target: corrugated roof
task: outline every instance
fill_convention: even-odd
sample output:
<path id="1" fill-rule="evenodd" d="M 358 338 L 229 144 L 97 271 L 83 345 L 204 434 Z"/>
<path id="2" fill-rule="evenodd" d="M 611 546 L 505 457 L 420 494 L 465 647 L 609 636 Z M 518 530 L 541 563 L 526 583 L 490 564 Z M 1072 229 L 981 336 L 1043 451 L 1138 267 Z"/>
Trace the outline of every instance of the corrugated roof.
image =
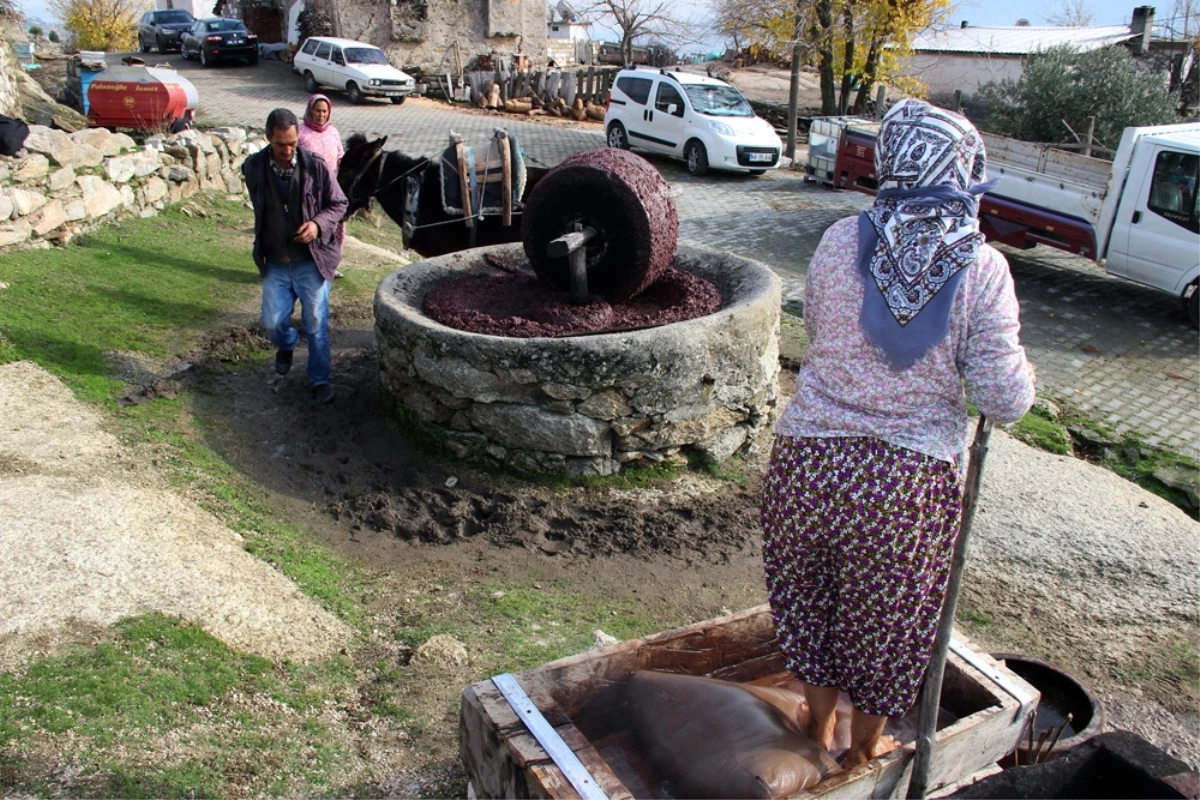
<path id="1" fill-rule="evenodd" d="M 948 52 L 1027 55 L 1059 45 L 1069 44 L 1080 50 L 1090 50 L 1121 43 L 1133 37 L 1129 26 L 1067 27 L 1001 26 L 993 27 L 969 27 L 936 31 L 926 31 L 914 36 L 912 47 L 915 52 Z"/>

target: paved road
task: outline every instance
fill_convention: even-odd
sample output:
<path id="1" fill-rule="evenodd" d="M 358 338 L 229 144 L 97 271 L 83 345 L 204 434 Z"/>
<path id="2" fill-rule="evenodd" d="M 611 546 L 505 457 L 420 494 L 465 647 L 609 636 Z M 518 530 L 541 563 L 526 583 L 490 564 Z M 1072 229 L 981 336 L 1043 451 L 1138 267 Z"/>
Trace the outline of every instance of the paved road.
<path id="1" fill-rule="evenodd" d="M 1023 338 L 1038 371 L 1041 388 L 1099 416 L 1118 431 L 1135 433 L 1144 440 L 1200 458 L 1200 349 L 1196 332 L 1188 327 L 1173 297 L 1104 275 L 1094 263 L 1041 246 L 1029 252 L 1007 250 L 1022 306 Z M 653 159 L 675 191 L 684 240 L 746 255 L 769 264 L 784 280 L 786 297 L 797 300 L 802 294 L 805 267 L 823 231 L 831 222 L 864 208 L 870 199 L 857 193 L 832 191 L 807 184 L 794 172 L 772 172 L 760 179 L 718 174 L 696 179 L 670 159 Z M 462 112 L 422 101 L 396 106 L 377 101 L 354 107 L 334 93 L 334 122 L 344 136 L 357 130 L 391 135 L 390 145 L 411 153 L 434 155 L 443 149 L 450 128 L 476 141 L 486 137 L 502 123 L 538 162 L 552 164 L 575 152 L 604 143 L 598 129 L 574 129 Z M 261 126 L 269 110 L 282 104 L 300 111 L 308 98 L 299 78 L 284 64 L 263 61 L 256 69 L 233 64 L 205 70 L 174 55 L 169 60 L 191 79 L 200 93 L 200 123 Z M 150 62 L 167 59 L 152 54 Z"/>

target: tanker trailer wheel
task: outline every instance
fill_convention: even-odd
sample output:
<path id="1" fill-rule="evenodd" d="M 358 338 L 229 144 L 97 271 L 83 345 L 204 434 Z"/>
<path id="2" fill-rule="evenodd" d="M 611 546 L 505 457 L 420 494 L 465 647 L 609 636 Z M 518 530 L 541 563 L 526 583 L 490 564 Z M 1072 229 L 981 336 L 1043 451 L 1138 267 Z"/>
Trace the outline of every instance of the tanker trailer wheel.
<path id="1" fill-rule="evenodd" d="M 708 171 L 709 165 L 706 149 L 701 141 L 695 140 L 690 140 L 685 147 L 684 154 L 689 174 L 697 177 L 705 175 Z"/>
<path id="2" fill-rule="evenodd" d="M 311 71 L 306 70 L 303 75 L 305 88 L 311 95 L 317 93 L 320 87 Z"/>
<path id="3" fill-rule="evenodd" d="M 1194 281 L 1184 292 L 1181 296 L 1181 304 L 1188 318 L 1189 323 L 1193 329 L 1200 329 L 1200 281 Z"/>
<path id="4" fill-rule="evenodd" d="M 523 213 L 522 235 L 525 253 L 539 278 L 567 291 L 572 286 L 568 257 L 551 258 L 546 251 L 551 241 L 573 230 L 576 222 L 597 232 L 585 246 L 588 291 L 615 301 L 630 298 L 655 282 L 672 263 L 678 236 L 678 218 L 667 184 L 657 170 L 641 157 L 624 150 L 602 147 L 576 154 L 549 171 L 532 189 Z"/>

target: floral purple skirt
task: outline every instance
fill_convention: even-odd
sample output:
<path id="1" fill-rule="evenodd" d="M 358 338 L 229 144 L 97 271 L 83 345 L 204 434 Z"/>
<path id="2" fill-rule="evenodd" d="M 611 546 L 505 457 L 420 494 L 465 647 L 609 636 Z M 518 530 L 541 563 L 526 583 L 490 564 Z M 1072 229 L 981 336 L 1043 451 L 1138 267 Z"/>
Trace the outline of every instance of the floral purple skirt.
<path id="1" fill-rule="evenodd" d="M 929 658 L 946 586 L 961 507 L 961 493 L 955 468 L 948 463 L 872 438 L 798 438 L 779 435 L 775 443 L 761 506 L 765 575 L 776 628 L 788 669 L 801 681 L 816 686 L 837 686 L 848 693 L 855 708 L 871 714 L 902 717 L 915 701 Z"/>

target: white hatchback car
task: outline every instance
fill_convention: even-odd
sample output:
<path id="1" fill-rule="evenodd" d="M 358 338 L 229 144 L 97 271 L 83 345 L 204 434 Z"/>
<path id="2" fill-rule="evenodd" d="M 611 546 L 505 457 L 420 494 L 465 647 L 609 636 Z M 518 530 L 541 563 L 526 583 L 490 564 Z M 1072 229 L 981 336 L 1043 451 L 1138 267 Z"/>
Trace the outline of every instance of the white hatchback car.
<path id="1" fill-rule="evenodd" d="M 626 149 L 632 146 L 643 150 L 684 157 L 690 175 L 703 175 L 709 168 L 760 174 L 778 165 L 783 143 L 771 125 L 757 116 L 738 90 L 724 81 L 683 71 L 662 69 L 625 69 L 618 73 L 608 99 L 605 121 L 606 138 L 609 146 Z"/>
<path id="2" fill-rule="evenodd" d="M 303 76 L 307 91 L 315 94 L 322 86 L 343 90 L 352 103 L 363 103 L 367 97 L 388 98 L 394 104 L 401 104 L 415 89 L 414 78 L 390 65 L 383 51 L 373 45 L 346 39 L 327 37 L 308 37 L 293 59 L 293 70 Z"/>

